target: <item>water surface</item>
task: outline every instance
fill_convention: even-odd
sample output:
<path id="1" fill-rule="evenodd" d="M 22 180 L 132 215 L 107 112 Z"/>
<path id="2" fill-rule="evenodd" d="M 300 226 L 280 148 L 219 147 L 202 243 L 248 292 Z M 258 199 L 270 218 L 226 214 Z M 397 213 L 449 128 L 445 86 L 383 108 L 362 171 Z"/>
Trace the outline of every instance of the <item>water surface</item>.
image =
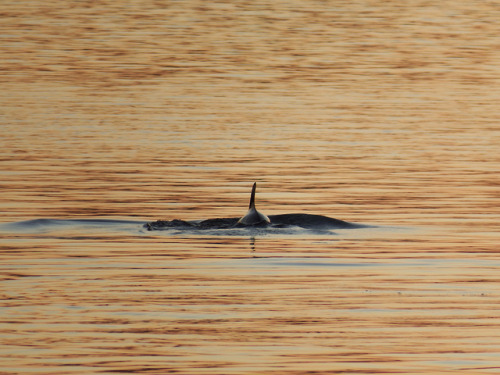
<path id="1" fill-rule="evenodd" d="M 0 359 L 2 373 L 76 374 L 107 373 L 272 374 L 338 373 L 496 373 L 500 370 L 499 198 L 500 132 L 498 99 L 500 95 L 499 8 L 492 2 L 457 3 L 341 1 L 205 2 L 187 1 L 77 2 L 65 8 L 54 2 L 24 1 L 2 2 L 1 44 L 0 141 Z M 257 207 L 266 214 L 309 213 L 375 226 L 331 233 L 292 231 L 220 233 L 148 232 L 142 224 L 156 220 L 194 220 L 245 215 L 252 182 L 258 181 Z"/>

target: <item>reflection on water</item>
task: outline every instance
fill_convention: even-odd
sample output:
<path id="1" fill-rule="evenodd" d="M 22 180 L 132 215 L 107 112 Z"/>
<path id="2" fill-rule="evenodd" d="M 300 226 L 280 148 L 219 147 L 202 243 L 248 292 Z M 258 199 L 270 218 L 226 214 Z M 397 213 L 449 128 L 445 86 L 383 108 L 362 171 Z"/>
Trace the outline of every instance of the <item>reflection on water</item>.
<path id="1" fill-rule="evenodd" d="M 175 373 L 203 374 L 408 373 L 493 373 L 500 369 L 497 309 L 500 300 L 498 250 L 499 93 L 498 7 L 492 2 L 455 3 L 342 1 L 166 2 L 78 2 L 62 8 L 57 2 L 3 1 L 0 34 L 2 45 L 0 160 L 1 166 L 0 227 L 0 359 L 3 373 Z M 259 208 L 268 215 L 307 213 L 380 226 L 325 234 L 304 232 L 240 233 L 231 236 L 146 231 L 141 224 L 158 219 L 197 220 L 245 215 L 249 188 L 254 180 L 259 182 Z"/>
<path id="2" fill-rule="evenodd" d="M 416 233 L 411 242 L 404 238 L 392 238 L 390 232 L 360 239 L 296 238 L 255 238 L 249 243 L 247 238 L 179 238 L 148 236 L 137 232 L 108 236 L 91 234 L 81 227 L 79 237 L 57 236 L 58 230 L 31 238 L 12 235 L 1 266 L 3 310 L 1 317 L 3 363 L 9 363 L 8 371 L 34 370 L 53 372 L 62 367 L 69 373 L 111 371 L 138 373 L 179 371 L 189 373 L 253 373 L 276 371 L 306 372 L 312 367 L 319 371 L 387 372 L 412 370 L 416 372 L 465 371 L 498 366 L 496 329 L 500 323 L 496 313 L 500 296 L 498 285 L 499 261 L 464 253 L 418 252 L 425 237 Z"/>

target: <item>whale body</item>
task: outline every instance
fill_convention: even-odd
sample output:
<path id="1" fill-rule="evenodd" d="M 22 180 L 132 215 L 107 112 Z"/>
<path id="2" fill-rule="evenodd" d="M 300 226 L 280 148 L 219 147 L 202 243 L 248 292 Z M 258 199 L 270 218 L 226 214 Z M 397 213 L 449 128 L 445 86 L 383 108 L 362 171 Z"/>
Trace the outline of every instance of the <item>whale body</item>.
<path id="1" fill-rule="evenodd" d="M 238 218 L 216 218 L 212 219 L 187 221 L 175 219 L 170 221 L 166 220 L 158 220 L 153 222 L 149 222 L 144 225 L 148 230 L 169 230 L 169 229 L 186 231 L 195 230 L 213 230 L 252 227 L 256 227 L 261 230 L 271 230 L 296 227 L 314 231 L 326 231 L 334 229 L 344 229 L 369 228 L 374 226 L 354 223 L 319 215 L 300 213 L 284 214 L 272 215 L 268 216 L 257 210 L 255 206 L 255 201 L 256 183 L 254 183 L 252 189 L 248 211 L 245 216 Z"/>

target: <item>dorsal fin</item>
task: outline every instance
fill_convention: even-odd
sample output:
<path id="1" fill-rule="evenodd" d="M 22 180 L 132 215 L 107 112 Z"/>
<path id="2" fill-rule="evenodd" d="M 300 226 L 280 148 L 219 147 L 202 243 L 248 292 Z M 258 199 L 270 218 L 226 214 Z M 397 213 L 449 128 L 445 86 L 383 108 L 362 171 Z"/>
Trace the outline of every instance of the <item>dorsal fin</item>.
<path id="1" fill-rule="evenodd" d="M 256 181 L 253 185 L 251 195 L 249 206 L 249 209 L 255 208 L 255 197 L 256 185 Z"/>

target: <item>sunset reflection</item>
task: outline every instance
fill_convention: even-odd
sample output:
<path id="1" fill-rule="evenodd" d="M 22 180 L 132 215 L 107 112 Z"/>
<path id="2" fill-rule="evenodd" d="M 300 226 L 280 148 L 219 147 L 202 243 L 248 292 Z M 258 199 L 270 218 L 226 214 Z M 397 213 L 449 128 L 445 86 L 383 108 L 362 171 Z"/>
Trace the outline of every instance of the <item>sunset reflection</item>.
<path id="1" fill-rule="evenodd" d="M 0 121 L 0 223 L 0 373 L 81 374 L 105 373 L 260 374 L 359 373 L 492 373 L 500 368 L 498 222 L 500 211 L 498 188 L 499 145 L 498 24 L 500 9 L 494 2 L 431 2 L 302 1 L 205 2 L 191 1 L 71 2 L 3 1 L 2 6 L 2 81 Z M 241 217 L 248 207 L 249 187 L 259 182 L 258 205 L 268 215 L 307 213 L 374 226 L 326 233 L 300 231 L 224 232 L 148 231 L 142 224 L 161 219 L 197 220 Z"/>

